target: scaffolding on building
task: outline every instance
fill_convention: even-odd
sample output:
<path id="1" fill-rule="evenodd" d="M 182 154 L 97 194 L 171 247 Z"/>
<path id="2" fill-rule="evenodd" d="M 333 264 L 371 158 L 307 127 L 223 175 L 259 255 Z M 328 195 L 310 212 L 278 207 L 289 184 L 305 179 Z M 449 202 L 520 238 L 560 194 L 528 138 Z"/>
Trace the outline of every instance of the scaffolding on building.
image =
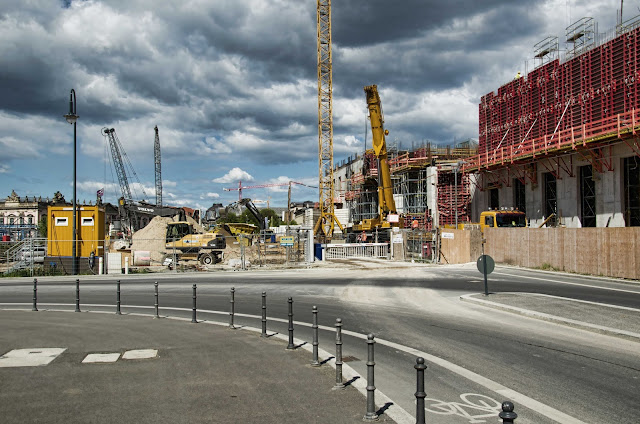
<path id="1" fill-rule="evenodd" d="M 439 167 L 437 175 L 438 209 L 438 222 L 440 226 L 453 225 L 457 223 L 470 222 L 471 218 L 470 214 L 471 188 L 470 177 L 468 173 L 458 171 L 451 167 Z"/>
<path id="2" fill-rule="evenodd" d="M 396 145 L 389 149 L 390 157 L 389 161 L 394 189 L 394 194 L 401 197 L 397 202 L 399 209 L 405 217 L 405 228 L 423 231 L 431 231 L 433 227 L 433 217 L 436 212 L 429 209 L 428 194 L 429 184 L 437 182 L 428 180 L 427 173 L 428 167 L 456 163 L 472 155 L 477 154 L 477 142 L 473 140 L 466 140 L 451 146 L 439 146 L 426 142 L 410 151 L 397 149 Z M 351 217 L 354 222 L 373 218 L 378 215 L 377 198 L 377 178 L 378 172 L 376 159 L 371 151 L 366 151 L 363 157 L 363 164 L 361 172 L 352 172 L 348 180 L 344 198 L 348 203 Z M 468 198 L 461 194 L 469 191 L 468 180 L 460 178 L 459 184 L 461 191 L 459 198 L 459 209 L 468 210 Z M 438 198 L 434 204 L 445 204 L 446 200 Z M 451 206 L 446 206 L 445 215 L 449 215 L 452 211 Z M 465 183 L 467 187 L 463 190 Z M 467 215 L 461 214 L 463 218 Z"/>
<path id="3" fill-rule="evenodd" d="M 607 163 L 612 160 L 605 148 L 616 142 L 626 142 L 636 154 L 640 149 L 636 133 L 640 128 L 640 73 L 636 65 L 640 55 L 640 26 L 636 25 L 638 18 L 625 23 L 623 33 L 614 38 L 602 37 L 598 40 L 593 35 L 597 28 L 591 18 L 585 18 L 567 28 L 567 40 L 573 47 L 565 60 L 554 59 L 535 69 L 525 76 L 514 80 L 481 98 L 479 113 L 479 150 L 477 155 L 465 160 L 464 171 L 471 172 L 530 164 L 544 157 L 558 157 L 567 153 L 577 152 L 591 161 L 598 168 L 608 168 Z M 537 45 L 537 54 L 545 54 L 555 44 L 552 39 Z"/>

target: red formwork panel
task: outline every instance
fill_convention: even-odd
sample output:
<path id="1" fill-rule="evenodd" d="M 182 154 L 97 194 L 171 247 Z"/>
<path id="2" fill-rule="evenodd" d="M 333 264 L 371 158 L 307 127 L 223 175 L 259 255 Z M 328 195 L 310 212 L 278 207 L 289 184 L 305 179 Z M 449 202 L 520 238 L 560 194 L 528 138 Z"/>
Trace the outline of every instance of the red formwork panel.
<path id="1" fill-rule="evenodd" d="M 458 173 L 457 178 L 457 184 L 456 186 L 454 173 L 440 171 L 437 175 L 437 193 L 438 213 L 440 225 L 455 225 L 456 209 L 457 211 L 458 222 L 469 222 L 470 218 L 470 212 L 469 208 L 470 198 L 470 182 L 468 174 L 462 173 Z"/>
<path id="2" fill-rule="evenodd" d="M 623 51 L 624 61 L 624 76 L 623 83 L 625 87 L 625 111 L 633 109 L 636 107 L 637 89 L 635 74 L 637 73 L 637 59 L 638 55 L 637 32 L 631 32 L 623 36 L 624 42 Z"/>
<path id="3" fill-rule="evenodd" d="M 497 94 L 490 93 L 482 98 L 483 106 L 479 109 L 480 119 L 480 140 L 479 151 L 484 162 L 497 163 L 509 158 L 505 152 L 520 150 L 509 149 L 509 145 L 522 144 L 525 137 L 528 142 L 534 139 L 554 140 L 569 131 L 640 108 L 640 73 L 638 66 L 640 59 L 640 27 L 562 63 L 556 60 L 537 68 L 521 79 L 512 81 L 499 88 Z M 500 152 L 495 151 L 500 144 Z"/>

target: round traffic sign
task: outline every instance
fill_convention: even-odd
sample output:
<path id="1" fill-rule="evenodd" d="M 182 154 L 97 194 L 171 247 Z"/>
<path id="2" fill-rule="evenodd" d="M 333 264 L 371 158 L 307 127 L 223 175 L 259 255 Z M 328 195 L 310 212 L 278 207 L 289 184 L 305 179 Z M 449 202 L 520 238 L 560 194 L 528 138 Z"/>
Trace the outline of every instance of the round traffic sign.
<path id="1" fill-rule="evenodd" d="M 488 255 L 482 255 L 478 258 L 477 263 L 477 267 L 480 272 L 480 273 L 484 274 L 485 270 L 485 264 L 486 266 L 486 273 L 487 275 L 491 273 L 495 268 L 495 263 L 493 259 Z"/>

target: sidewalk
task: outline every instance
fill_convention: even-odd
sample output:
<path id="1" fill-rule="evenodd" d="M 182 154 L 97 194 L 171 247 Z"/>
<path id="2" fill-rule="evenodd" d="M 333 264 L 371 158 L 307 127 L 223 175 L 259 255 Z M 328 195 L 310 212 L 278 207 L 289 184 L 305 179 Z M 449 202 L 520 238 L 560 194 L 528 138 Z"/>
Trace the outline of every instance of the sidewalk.
<path id="1" fill-rule="evenodd" d="M 495 293 L 488 296 L 482 294 L 462 295 L 461 300 L 534 318 L 544 320 L 585 330 L 640 342 L 640 310 L 636 309 L 540 294 L 530 293 Z"/>
<path id="2" fill-rule="evenodd" d="M 145 316 L 44 311 L 2 310 L 0 314 L 0 354 L 6 357 L 0 360 L 0 409 L 3 423 L 33 422 L 44 423 L 88 423 L 95 422 L 178 423 L 182 422 L 205 423 L 361 423 L 366 410 L 366 398 L 351 385 L 343 390 L 332 390 L 335 380 L 335 369 L 328 364 L 318 367 L 310 367 L 311 354 L 303 349 L 287 351 L 285 343 L 275 337 L 261 338 L 259 333 L 229 329 L 224 326 Z M 94 360 L 111 362 L 85 363 L 89 354 Z M 141 359 L 124 359 L 136 354 L 148 357 Z M 393 422 L 388 416 L 381 415 L 380 422 Z"/>

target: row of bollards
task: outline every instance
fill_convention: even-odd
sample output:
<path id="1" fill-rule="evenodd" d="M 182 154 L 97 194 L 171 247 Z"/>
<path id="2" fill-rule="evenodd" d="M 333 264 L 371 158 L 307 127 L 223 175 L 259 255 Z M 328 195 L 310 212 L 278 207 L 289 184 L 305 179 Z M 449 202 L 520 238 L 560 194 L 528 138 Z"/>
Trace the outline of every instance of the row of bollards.
<path id="1" fill-rule="evenodd" d="M 374 354 L 375 338 L 373 334 L 367 334 L 367 361 L 366 412 L 363 418 L 364 421 L 377 421 L 378 417 L 375 407 L 375 361 Z M 426 424 L 425 419 L 425 372 L 427 366 L 423 357 L 417 357 L 415 367 L 417 374 L 417 379 L 415 396 L 416 400 L 416 424 Z M 336 380 L 333 389 L 342 389 L 346 387 L 343 381 L 342 368 L 343 364 L 342 349 L 342 319 L 337 317 L 335 325 L 336 330 L 335 339 L 335 360 Z M 311 366 L 317 367 L 321 365 L 318 355 L 319 342 L 318 337 L 318 308 L 314 305 L 312 309 L 312 355 Z M 498 414 L 503 423 L 513 423 L 518 416 L 514 411 L 514 404 L 509 401 L 504 401 L 501 406 L 502 411 Z M 287 350 L 295 349 L 294 340 L 293 313 L 293 298 L 288 297 L 288 341 Z M 262 300 L 261 337 L 267 337 L 267 317 L 266 292 L 262 291 Z M 235 288 L 231 287 L 230 292 L 230 310 L 229 329 L 235 329 L 234 321 L 235 311 Z M 192 290 L 192 323 L 197 323 L 197 286 L 193 283 Z M 116 314 L 121 316 L 121 283 L 118 279 L 116 286 Z M 158 282 L 154 282 L 155 298 L 155 318 L 159 318 L 159 303 Z M 37 279 L 33 279 L 33 300 L 32 311 L 38 311 L 37 304 Z M 79 279 L 76 279 L 76 295 L 75 312 L 80 312 L 80 287 Z"/>

